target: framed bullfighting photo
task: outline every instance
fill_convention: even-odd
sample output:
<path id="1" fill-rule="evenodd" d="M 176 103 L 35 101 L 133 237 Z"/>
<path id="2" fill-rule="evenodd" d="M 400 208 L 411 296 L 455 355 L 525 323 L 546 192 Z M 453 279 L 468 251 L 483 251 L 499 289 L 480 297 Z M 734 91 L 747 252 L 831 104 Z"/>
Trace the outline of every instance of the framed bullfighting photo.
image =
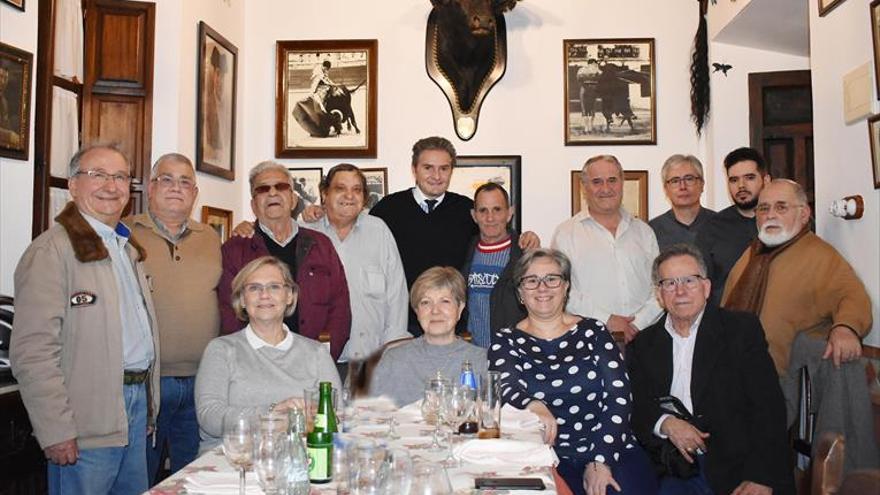
<path id="1" fill-rule="evenodd" d="M 868 119 L 868 125 L 871 159 L 875 189 L 880 189 L 880 114 L 876 114 Z"/>
<path id="2" fill-rule="evenodd" d="M 227 241 L 231 235 L 233 224 L 233 212 L 225 209 L 204 205 L 201 212 L 201 222 L 213 228 L 217 233 L 220 238 L 221 242 Z"/>
<path id="3" fill-rule="evenodd" d="M 877 93 L 877 98 L 880 99 L 880 0 L 873 0 L 870 5 L 870 12 L 872 39 L 874 58 L 874 76 Z"/>
<path id="4" fill-rule="evenodd" d="M 656 99 L 654 38 L 633 39 L 596 39 L 564 40 L 564 123 L 565 145 L 605 145 L 656 144 Z"/>
<path id="5" fill-rule="evenodd" d="M 365 210 L 369 210 L 383 198 L 388 194 L 388 175 L 387 168 L 361 168 L 361 171 L 364 175 L 366 179 L 367 189 L 365 192 Z"/>
<path id="6" fill-rule="evenodd" d="M 818 4 L 819 16 L 823 17 L 846 0 L 818 0 Z"/>
<path id="7" fill-rule="evenodd" d="M 199 22 L 199 59 L 196 136 L 196 170 L 234 181 L 235 173 L 235 122 L 237 67 L 237 49 L 234 45 L 204 22 Z"/>
<path id="8" fill-rule="evenodd" d="M 648 221 L 648 172 L 644 170 L 634 170 L 632 171 L 624 171 L 624 181 L 622 206 L 634 216 L 646 222 Z M 587 204 L 581 179 L 582 170 L 571 170 L 571 212 L 572 216 L 587 208 Z"/>
<path id="9" fill-rule="evenodd" d="M 466 156 L 458 155 L 448 190 L 465 196 L 472 199 L 477 188 L 481 185 L 488 182 L 494 182 L 504 187 L 509 197 L 514 210 L 514 214 L 511 220 L 512 227 L 517 231 L 521 230 L 522 207 L 521 200 L 521 168 L 522 158 L 518 155 L 474 155 Z"/>
<path id="10" fill-rule="evenodd" d="M 0 42 L 0 157 L 5 157 L 22 160 L 27 160 L 29 155 L 30 111 L 31 80 L 33 69 L 33 54 Z"/>
<path id="11" fill-rule="evenodd" d="M 347 158 L 352 157 L 375 158 L 377 146 L 377 40 L 298 40 L 276 42 L 277 62 L 275 156 L 290 158 Z"/>
<path id="12" fill-rule="evenodd" d="M 24 12 L 25 10 L 25 0 L 2 0 L 3 2 Z"/>
<path id="13" fill-rule="evenodd" d="M 298 197 L 297 204 L 292 211 L 293 218 L 298 219 L 300 214 L 306 206 L 317 205 L 321 203 L 320 185 L 323 178 L 323 170 L 319 167 L 311 168 L 288 168 L 292 179 L 294 190 Z"/>

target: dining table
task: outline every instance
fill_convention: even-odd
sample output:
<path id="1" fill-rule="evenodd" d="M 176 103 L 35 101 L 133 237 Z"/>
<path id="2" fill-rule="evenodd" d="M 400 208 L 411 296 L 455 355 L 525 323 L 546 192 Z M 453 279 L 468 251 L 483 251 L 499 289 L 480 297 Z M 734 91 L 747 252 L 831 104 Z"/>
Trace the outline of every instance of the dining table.
<path id="1" fill-rule="evenodd" d="M 501 436 L 495 439 L 480 439 L 475 435 L 445 435 L 452 443 L 444 441 L 442 450 L 431 444 L 436 427 L 423 420 L 419 402 L 398 408 L 390 399 L 382 397 L 356 400 L 341 419 L 345 440 L 370 440 L 381 443 L 389 449 L 404 449 L 415 464 L 424 463 L 443 465 L 455 495 L 474 494 L 534 494 L 536 491 L 514 490 L 476 490 L 474 482 L 476 478 L 541 478 L 546 488 L 541 493 L 562 495 L 570 492 L 556 475 L 554 466 L 559 463 L 553 449 L 542 441 L 542 428 L 537 416 L 528 411 L 515 409 L 506 404 L 502 410 Z M 203 453 L 195 460 L 145 493 L 151 495 L 238 494 L 238 472 L 225 459 L 220 446 Z M 310 495 L 337 495 L 337 482 L 312 484 Z M 246 478 L 248 495 L 262 495 L 257 476 L 253 470 L 248 470 Z"/>

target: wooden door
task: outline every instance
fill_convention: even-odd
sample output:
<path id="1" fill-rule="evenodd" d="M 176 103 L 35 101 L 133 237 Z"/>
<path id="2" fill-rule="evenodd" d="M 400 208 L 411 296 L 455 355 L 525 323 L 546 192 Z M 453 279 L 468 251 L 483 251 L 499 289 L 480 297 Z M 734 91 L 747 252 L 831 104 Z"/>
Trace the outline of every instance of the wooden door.
<path id="1" fill-rule="evenodd" d="M 814 171 L 811 79 L 810 70 L 758 73 L 749 74 L 750 134 L 750 146 L 762 152 L 766 160 L 771 176 L 775 178 L 787 178 L 798 182 L 805 190 L 811 207 L 814 211 Z"/>

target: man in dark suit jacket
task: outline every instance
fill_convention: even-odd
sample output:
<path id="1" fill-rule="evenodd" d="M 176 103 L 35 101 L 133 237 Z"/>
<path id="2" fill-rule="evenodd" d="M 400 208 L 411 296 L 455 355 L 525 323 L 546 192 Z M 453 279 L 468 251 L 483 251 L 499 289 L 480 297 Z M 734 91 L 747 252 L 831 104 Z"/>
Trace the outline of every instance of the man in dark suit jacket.
<path id="1" fill-rule="evenodd" d="M 711 293 L 711 283 L 706 277 L 706 266 L 698 249 L 679 243 L 663 250 L 654 262 L 652 274 L 658 299 L 667 312 L 664 318 L 641 332 L 626 351 L 633 396 L 632 428 L 662 471 L 661 494 L 702 494 L 706 493 L 748 495 L 794 493 L 787 436 L 785 403 L 760 322 L 751 314 L 729 311 L 705 304 Z M 668 450 L 699 466 L 698 475 L 685 479 L 670 475 L 659 455 L 666 441 Z M 691 422 L 666 414 L 657 398 L 674 395 L 694 417 Z"/>

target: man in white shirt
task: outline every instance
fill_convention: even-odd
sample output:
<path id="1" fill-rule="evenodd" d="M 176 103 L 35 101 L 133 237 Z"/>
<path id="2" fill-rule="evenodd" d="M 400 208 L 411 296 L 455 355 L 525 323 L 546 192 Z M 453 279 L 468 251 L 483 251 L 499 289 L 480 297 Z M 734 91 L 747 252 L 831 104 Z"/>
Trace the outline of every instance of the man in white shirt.
<path id="1" fill-rule="evenodd" d="M 587 160 L 583 168 L 581 180 L 588 207 L 557 227 L 552 240 L 552 247 L 565 253 L 572 262 L 571 289 L 567 308 L 569 312 L 603 321 L 612 332 L 623 336 L 625 342 L 630 342 L 641 329 L 653 323 L 662 311 L 653 295 L 649 267 L 659 251 L 655 234 L 646 223 L 634 217 L 622 207 L 623 191 L 623 168 L 614 155 L 598 155 Z"/>
<path id="2" fill-rule="evenodd" d="M 706 303 L 712 290 L 705 263 L 698 249 L 688 244 L 676 244 L 664 249 L 653 263 L 652 275 L 657 297 L 668 313 L 665 318 L 642 331 L 627 348 L 626 356 L 633 396 L 632 428 L 661 471 L 660 494 L 732 493 L 740 495 L 794 494 L 794 489 L 788 444 L 785 404 L 761 324 L 753 314 L 728 311 Z M 663 405 L 672 403 L 676 398 L 684 410 L 672 415 Z"/>

